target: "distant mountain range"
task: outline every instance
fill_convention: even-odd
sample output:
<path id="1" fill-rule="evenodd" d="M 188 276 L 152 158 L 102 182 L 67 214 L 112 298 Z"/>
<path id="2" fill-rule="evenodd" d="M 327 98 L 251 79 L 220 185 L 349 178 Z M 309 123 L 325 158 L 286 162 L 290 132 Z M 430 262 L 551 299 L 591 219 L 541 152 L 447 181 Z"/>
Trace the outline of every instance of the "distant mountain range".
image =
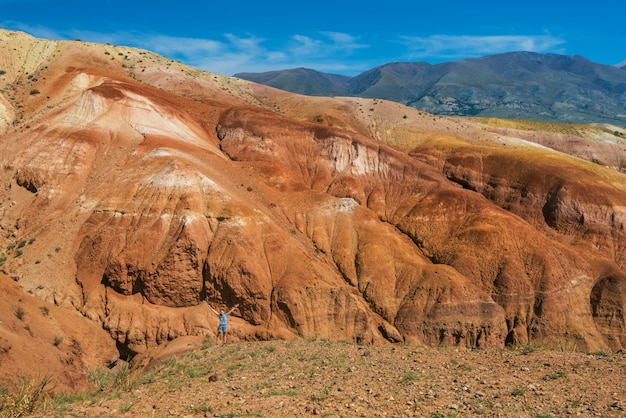
<path id="1" fill-rule="evenodd" d="M 354 77 L 322 73 L 314 70 L 301 68 L 261 73 L 238 73 L 236 77 L 300 94 L 323 96 L 350 96 L 385 99 L 400 102 L 409 106 L 436 114 L 448 115 L 493 117 L 574 122 L 602 122 L 626 126 L 626 61 L 614 66 L 599 64 L 580 56 L 572 56 L 526 52 L 512 52 L 437 64 L 421 62 L 405 62 L 389 63 L 372 69 Z"/>

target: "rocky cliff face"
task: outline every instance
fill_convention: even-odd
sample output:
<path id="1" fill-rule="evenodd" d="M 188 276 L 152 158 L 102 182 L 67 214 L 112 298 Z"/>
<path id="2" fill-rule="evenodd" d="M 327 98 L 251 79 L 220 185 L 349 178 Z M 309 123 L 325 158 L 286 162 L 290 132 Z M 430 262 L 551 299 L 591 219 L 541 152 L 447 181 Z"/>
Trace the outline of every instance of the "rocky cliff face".
<path id="1" fill-rule="evenodd" d="M 577 140 L 580 146 L 600 150 L 607 143 L 574 135 L 564 139 L 548 132 L 506 131 L 474 121 L 436 117 L 394 103 L 365 99 L 308 98 L 213 74 L 202 73 L 154 55 L 127 48 L 71 42 L 51 43 L 11 32 L 1 32 L 0 67 L 7 68 L 2 80 L 0 228 L 4 271 L 31 295 L 82 315 L 83 320 L 104 328 L 123 356 L 133 355 L 183 335 L 212 335 L 217 323 L 206 307 L 205 297 L 216 306 L 241 305 L 230 321 L 233 339 L 315 337 L 371 343 L 406 341 L 417 344 L 457 344 L 475 347 L 538 343 L 590 350 L 619 349 L 626 345 L 624 226 L 626 192 L 620 163 L 587 162 L 564 144 Z M 621 136 L 607 134 L 619 158 L 624 154 Z M 556 137 L 561 148 L 558 152 L 546 145 Z"/>

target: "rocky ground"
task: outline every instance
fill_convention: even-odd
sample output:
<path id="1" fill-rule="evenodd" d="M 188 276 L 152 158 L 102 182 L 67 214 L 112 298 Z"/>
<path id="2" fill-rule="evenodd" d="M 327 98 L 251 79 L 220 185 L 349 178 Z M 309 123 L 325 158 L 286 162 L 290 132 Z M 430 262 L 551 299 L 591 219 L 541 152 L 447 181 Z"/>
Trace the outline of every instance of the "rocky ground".
<path id="1" fill-rule="evenodd" d="M 191 352 L 159 361 L 141 371 L 121 372 L 114 384 L 108 370 L 90 371 L 91 381 L 101 389 L 93 392 L 55 397 L 37 409 L 35 416 L 121 416 L 130 417 L 191 416 L 224 417 L 247 416 L 297 416 L 362 417 L 377 416 L 400 417 L 458 417 L 478 415 L 493 417 L 538 417 L 589 416 L 614 417 L 626 415 L 626 353 L 582 353 L 533 347 L 510 349 L 471 350 L 454 347 L 425 348 L 407 345 L 365 346 L 344 343 L 299 340 L 240 343 L 216 346 L 208 341 Z"/>

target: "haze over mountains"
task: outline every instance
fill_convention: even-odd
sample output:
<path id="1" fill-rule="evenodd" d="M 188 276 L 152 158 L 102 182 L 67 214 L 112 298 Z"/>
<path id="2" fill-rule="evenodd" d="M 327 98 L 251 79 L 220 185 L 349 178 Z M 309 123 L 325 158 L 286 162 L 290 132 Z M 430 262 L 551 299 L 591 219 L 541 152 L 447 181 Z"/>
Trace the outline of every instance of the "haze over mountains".
<path id="1" fill-rule="evenodd" d="M 317 338 L 372 344 L 460 345 L 466 347 L 503 347 L 507 344 L 540 344 L 574 350 L 619 350 L 626 347 L 626 130 L 616 125 L 562 125 L 438 116 L 391 101 L 352 97 L 316 97 L 299 95 L 241 79 L 208 73 L 142 50 L 112 45 L 37 39 L 20 32 L 0 31 L 0 315 L 0 360 L 6 376 L 25 370 L 35 373 L 45 363 L 60 385 L 75 387 L 84 381 L 84 371 L 116 356 L 135 357 L 177 340 L 213 338 L 218 321 L 207 309 L 205 297 L 216 307 L 239 306 L 229 321 L 233 341 L 270 339 Z M 414 67 L 395 72 L 414 77 Z"/>
<path id="2" fill-rule="evenodd" d="M 432 65 L 424 62 L 389 63 L 372 69 L 354 77 L 326 74 L 307 69 L 296 69 L 263 73 L 239 73 L 238 77 L 300 94 L 327 96 L 346 96 L 376 98 L 396 101 L 421 110 L 440 115 L 476 116 L 572 122 L 594 122 L 613 123 L 626 127 L 626 71 L 618 66 L 610 66 L 594 63 L 582 57 L 524 52 L 507 53 Z"/>

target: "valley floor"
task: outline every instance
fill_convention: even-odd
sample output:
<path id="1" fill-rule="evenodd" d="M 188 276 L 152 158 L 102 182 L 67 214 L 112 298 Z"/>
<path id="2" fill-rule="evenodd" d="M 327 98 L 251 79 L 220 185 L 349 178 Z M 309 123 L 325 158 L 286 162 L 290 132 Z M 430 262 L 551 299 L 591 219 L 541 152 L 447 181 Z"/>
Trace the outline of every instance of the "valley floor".
<path id="1" fill-rule="evenodd" d="M 92 372 L 91 380 L 102 388 L 99 392 L 55 398 L 36 411 L 36 416 L 111 416 L 142 417 L 181 416 L 232 417 L 256 416 L 261 417 L 296 416 L 359 417 L 381 416 L 394 417 L 457 417 L 478 416 L 497 417 L 626 416 L 626 353 L 584 353 L 550 350 L 539 347 L 524 347 L 513 349 L 470 350 L 453 347 L 426 348 L 406 345 L 368 346 L 320 341 L 295 340 L 240 343 L 216 346 L 206 342 L 204 346 L 181 356 L 169 358 L 142 372 L 129 372 L 114 385 L 107 385 Z"/>

